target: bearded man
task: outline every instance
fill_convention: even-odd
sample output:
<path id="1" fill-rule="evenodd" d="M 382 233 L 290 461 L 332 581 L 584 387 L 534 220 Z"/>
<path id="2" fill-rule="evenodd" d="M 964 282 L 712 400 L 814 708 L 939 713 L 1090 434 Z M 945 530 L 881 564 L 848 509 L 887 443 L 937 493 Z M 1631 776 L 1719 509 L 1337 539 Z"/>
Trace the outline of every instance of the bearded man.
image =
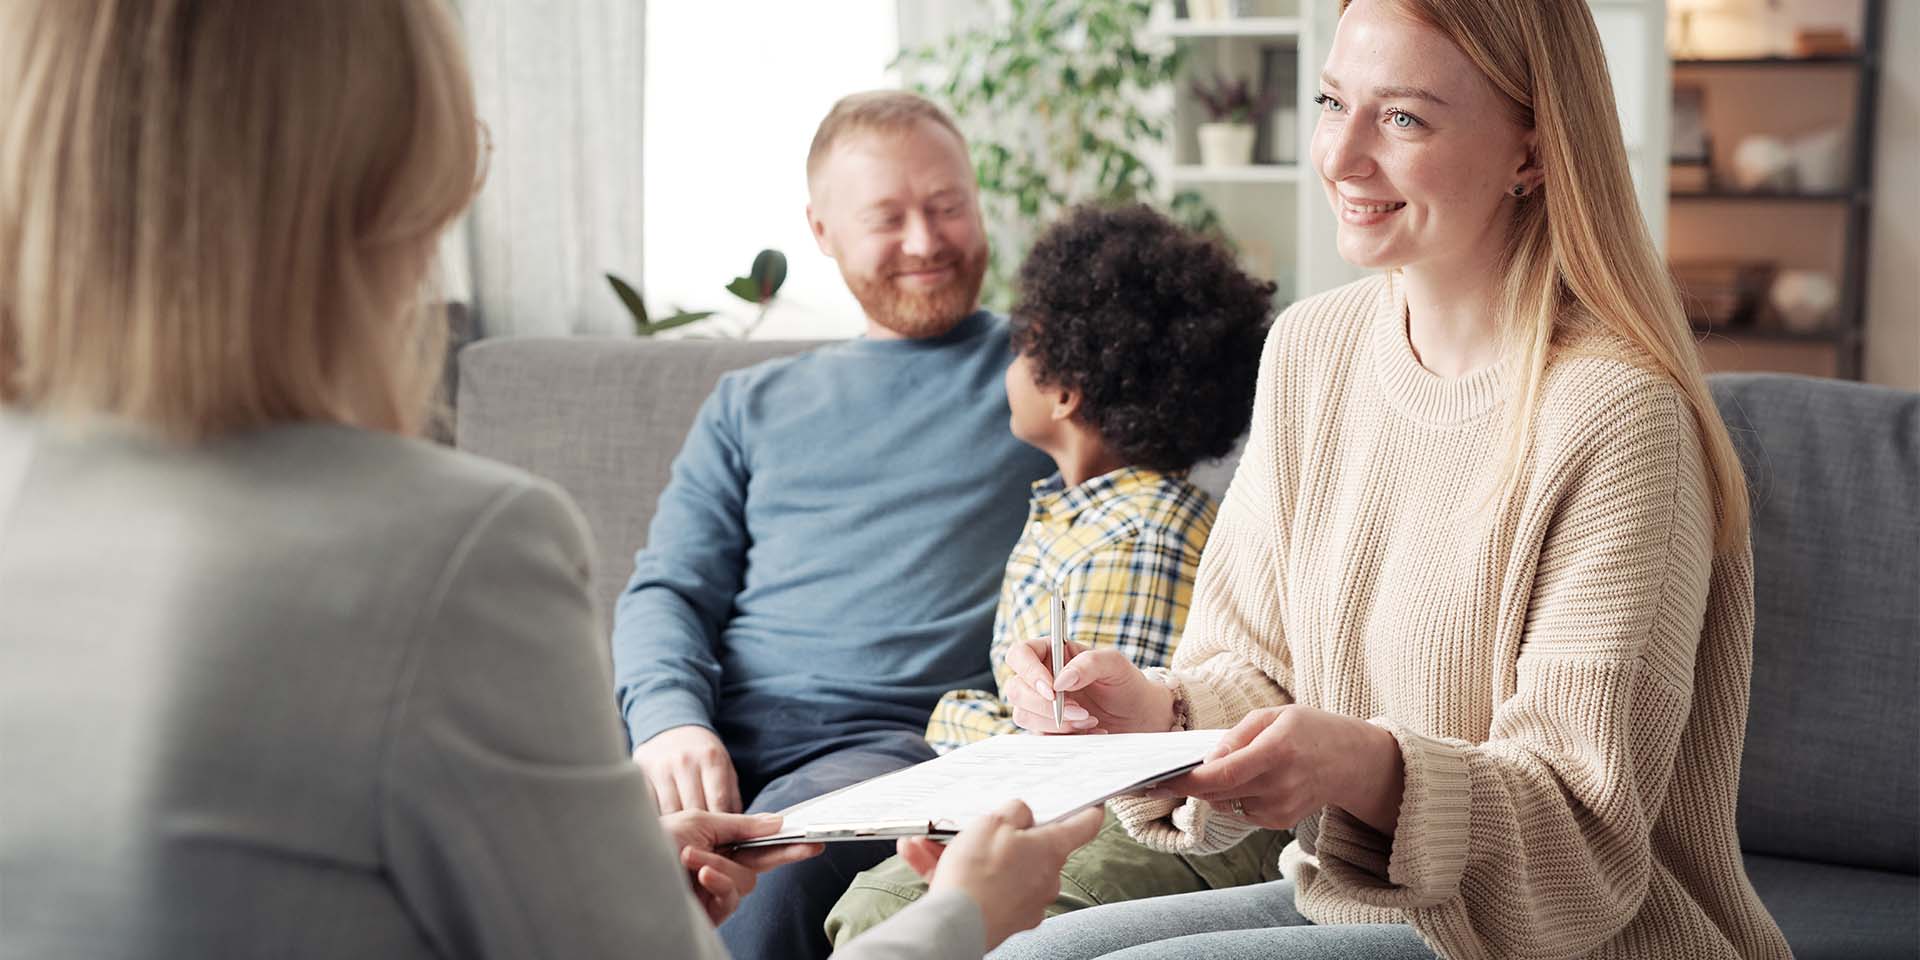
<path id="1" fill-rule="evenodd" d="M 963 137 L 940 108 L 913 94 L 885 91 L 852 95 L 837 103 L 818 128 L 808 157 L 809 219 L 820 250 L 834 260 L 867 317 L 863 337 L 729 373 L 707 398 L 678 457 L 617 612 L 612 641 L 619 707 L 662 814 L 684 809 L 769 812 L 935 756 L 923 737 L 930 710 L 945 690 L 990 686 L 989 637 L 1003 565 L 1024 521 L 1029 485 L 1053 469 L 1046 457 L 1010 435 L 1003 375 L 1012 358 L 1005 321 L 976 307 L 988 256 L 975 182 Z M 891 844 L 829 844 L 826 855 L 772 871 L 719 931 L 735 958 L 827 956 L 824 916 L 856 874 L 887 857 Z"/>

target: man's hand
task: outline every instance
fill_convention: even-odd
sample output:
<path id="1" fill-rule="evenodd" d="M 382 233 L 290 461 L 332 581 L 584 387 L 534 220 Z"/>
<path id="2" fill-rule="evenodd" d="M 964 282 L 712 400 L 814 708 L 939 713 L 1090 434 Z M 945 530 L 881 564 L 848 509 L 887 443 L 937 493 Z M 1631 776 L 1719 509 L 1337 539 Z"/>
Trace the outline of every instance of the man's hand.
<path id="1" fill-rule="evenodd" d="M 754 888 L 759 873 L 818 855 L 825 848 L 818 844 L 796 844 L 746 849 L 722 854 L 717 848 L 726 844 L 777 833 L 783 820 L 778 814 L 741 815 L 694 811 L 684 811 L 662 817 L 659 823 L 679 849 L 679 862 L 688 870 L 694 893 L 713 924 L 718 925 L 736 909 L 741 899 Z"/>
<path id="2" fill-rule="evenodd" d="M 724 744 L 712 730 L 696 725 L 684 725 L 663 731 L 636 748 L 632 758 L 641 768 L 653 792 L 657 807 L 662 815 L 686 810 L 740 813 L 741 807 L 736 773 Z"/>
<path id="3" fill-rule="evenodd" d="M 1043 919 L 1045 909 L 1059 895 L 1059 873 L 1068 855 L 1094 838 L 1103 823 L 1103 808 L 1093 807 L 1054 823 L 1034 828 L 1032 814 L 1025 804 L 1015 801 L 969 825 L 950 845 L 943 845 L 923 837 L 901 839 L 896 846 L 904 861 L 929 882 L 930 892 L 956 888 L 968 894 L 983 910 L 989 951 L 1012 934 L 1033 927 Z"/>

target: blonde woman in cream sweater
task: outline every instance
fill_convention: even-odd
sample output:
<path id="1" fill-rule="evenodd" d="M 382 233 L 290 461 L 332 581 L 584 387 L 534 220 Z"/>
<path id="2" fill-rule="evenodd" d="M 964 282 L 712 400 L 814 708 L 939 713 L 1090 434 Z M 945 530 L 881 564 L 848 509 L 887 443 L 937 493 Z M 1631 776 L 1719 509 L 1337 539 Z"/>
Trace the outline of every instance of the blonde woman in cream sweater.
<path id="1" fill-rule="evenodd" d="M 1584 0 L 1350 0 L 1322 76 L 1312 157 L 1338 218 L 1341 255 L 1382 274 L 1297 304 L 1276 323 L 1265 350 L 1251 436 L 1201 564 L 1188 629 L 1168 672 L 1150 676 L 1109 651 L 1080 652 L 1054 679 L 1030 647 L 1017 652 L 1016 720 L 1052 732 L 1051 698 L 1064 695 L 1067 732 L 1232 728 L 1206 765 L 1152 795 L 1114 802 L 1135 837 L 1169 850 L 1219 851 L 1260 827 L 1297 829 L 1277 884 L 1112 905 L 1060 917 L 1002 947 L 1001 956 L 1780 958 L 1790 951 L 1744 874 L 1733 821 L 1751 667 L 1752 577 L 1744 478 L 1705 385 L 1679 304 L 1636 207 L 1599 37 Z"/>

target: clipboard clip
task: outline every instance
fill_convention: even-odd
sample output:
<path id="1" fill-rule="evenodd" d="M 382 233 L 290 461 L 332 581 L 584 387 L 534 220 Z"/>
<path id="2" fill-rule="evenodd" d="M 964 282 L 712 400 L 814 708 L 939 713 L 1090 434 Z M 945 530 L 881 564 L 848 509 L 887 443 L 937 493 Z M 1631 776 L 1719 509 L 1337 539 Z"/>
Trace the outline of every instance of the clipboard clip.
<path id="1" fill-rule="evenodd" d="M 933 823 L 927 820 L 902 820 L 898 821 L 873 821 L 845 824 L 816 824 L 808 826 L 802 832 L 811 841 L 821 841 L 837 839 L 876 838 L 925 835 L 933 832 Z"/>
<path id="2" fill-rule="evenodd" d="M 723 849 L 740 849 L 796 843 L 819 843 L 920 836 L 926 836 L 936 840 L 945 840 L 953 834 L 953 830 L 940 827 L 930 820 L 899 820 L 895 821 L 864 821 L 855 823 L 835 824 L 830 823 L 816 824 L 771 836 L 752 839 L 724 845 Z"/>

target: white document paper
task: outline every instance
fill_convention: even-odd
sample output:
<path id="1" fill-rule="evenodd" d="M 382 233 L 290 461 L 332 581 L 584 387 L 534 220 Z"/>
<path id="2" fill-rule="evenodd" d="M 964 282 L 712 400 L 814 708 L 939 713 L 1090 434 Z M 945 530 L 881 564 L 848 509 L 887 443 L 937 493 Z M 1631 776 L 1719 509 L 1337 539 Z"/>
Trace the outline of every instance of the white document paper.
<path id="1" fill-rule="evenodd" d="M 1196 767 L 1224 733 L 1223 729 L 1162 733 L 1064 736 L 1002 735 L 967 746 L 930 761 L 854 785 L 784 810 L 782 834 L 755 843 L 790 842 L 813 832 L 846 832 L 864 826 L 857 837 L 815 836 L 809 839 L 849 839 L 920 834 L 947 835 L 1014 799 L 1025 801 L 1038 823 L 1045 823 Z"/>

